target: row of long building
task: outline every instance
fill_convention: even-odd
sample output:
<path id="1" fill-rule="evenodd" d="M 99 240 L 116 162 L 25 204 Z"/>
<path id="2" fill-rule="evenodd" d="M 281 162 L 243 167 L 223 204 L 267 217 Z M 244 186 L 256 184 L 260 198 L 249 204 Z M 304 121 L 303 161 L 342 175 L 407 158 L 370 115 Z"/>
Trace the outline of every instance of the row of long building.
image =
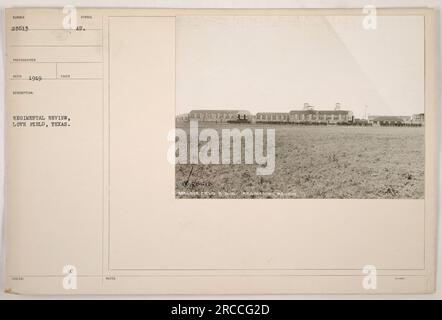
<path id="1" fill-rule="evenodd" d="M 367 120 L 355 119 L 352 111 L 342 109 L 338 102 L 333 110 L 316 110 L 315 107 L 305 102 L 303 109 L 299 110 L 294 110 L 287 112 L 261 112 L 254 115 L 246 110 L 193 110 L 186 114 L 181 114 L 176 117 L 178 121 L 183 121 L 196 120 L 204 122 L 216 122 L 220 123 L 227 122 L 266 123 L 321 124 L 347 124 L 362 123 L 372 125 L 424 125 L 424 114 L 417 114 L 410 116 L 369 116 Z"/>

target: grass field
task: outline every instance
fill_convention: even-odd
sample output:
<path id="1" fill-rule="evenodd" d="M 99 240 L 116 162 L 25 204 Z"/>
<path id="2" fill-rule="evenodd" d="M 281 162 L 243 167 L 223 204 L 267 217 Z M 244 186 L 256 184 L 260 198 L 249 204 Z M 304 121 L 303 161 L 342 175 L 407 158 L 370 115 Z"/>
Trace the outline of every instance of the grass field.
<path id="1" fill-rule="evenodd" d="M 176 165 L 176 198 L 304 198 L 327 199 L 335 198 L 368 199 L 420 199 L 424 197 L 424 127 L 372 127 L 326 126 L 260 125 L 247 125 L 210 124 L 210 127 L 219 130 L 223 128 L 276 128 L 276 166 L 273 174 L 266 176 L 256 176 L 256 164 L 250 165 L 199 165 L 182 164 Z M 188 123 L 180 123 L 176 127 L 188 130 Z M 204 127 L 200 123 L 200 130 Z"/>

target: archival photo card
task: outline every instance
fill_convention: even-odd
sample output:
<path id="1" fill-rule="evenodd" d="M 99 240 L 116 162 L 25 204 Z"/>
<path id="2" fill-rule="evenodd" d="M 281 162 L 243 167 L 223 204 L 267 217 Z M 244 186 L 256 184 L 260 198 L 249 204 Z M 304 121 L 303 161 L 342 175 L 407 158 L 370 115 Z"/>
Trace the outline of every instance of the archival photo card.
<path id="1" fill-rule="evenodd" d="M 288 9 L 58 8 L 12 8 L 5 10 L 5 248 L 6 252 L 4 291 L 8 294 L 40 295 L 111 294 L 236 294 L 391 294 L 430 293 L 435 290 L 438 193 L 439 130 L 436 11 L 425 8 Z"/>
<path id="2" fill-rule="evenodd" d="M 424 199 L 425 136 L 424 83 L 424 16 L 380 16 L 373 22 L 365 16 L 338 15 L 328 16 L 287 16 L 255 15 L 233 16 L 214 15 L 206 16 L 176 16 L 176 124 L 174 157 L 176 198 L 271 199 Z"/>

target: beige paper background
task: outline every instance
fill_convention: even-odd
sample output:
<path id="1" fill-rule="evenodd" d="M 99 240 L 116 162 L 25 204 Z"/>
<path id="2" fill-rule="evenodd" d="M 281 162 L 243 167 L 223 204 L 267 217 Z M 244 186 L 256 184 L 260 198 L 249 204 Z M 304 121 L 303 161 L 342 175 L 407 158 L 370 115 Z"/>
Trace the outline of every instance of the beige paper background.
<path id="1" fill-rule="evenodd" d="M 102 55 L 104 79 L 86 85 L 67 83 L 39 87 L 42 100 L 23 101 L 7 98 L 8 114 L 27 111 L 37 103 L 40 112 L 58 112 L 61 97 L 71 97 L 72 104 L 63 105 L 77 123 L 62 133 L 8 130 L 7 153 L 8 284 L 13 292 L 49 293 L 66 292 L 60 287 L 61 267 L 68 263 L 76 265 L 80 275 L 82 292 L 185 293 L 273 293 L 328 292 L 351 293 L 362 292 L 360 268 L 367 263 L 378 266 L 381 279 L 378 292 L 429 292 L 434 286 L 435 168 L 435 121 L 432 41 L 426 41 L 426 204 L 421 200 L 223 200 L 174 200 L 173 168 L 165 159 L 168 146 L 166 134 L 174 125 L 174 39 L 174 14 L 220 14 L 218 10 L 193 11 L 165 10 L 88 10 L 95 15 L 102 15 L 103 52 L 96 48 L 93 54 Z M 426 16 L 426 39 L 432 35 L 431 12 L 424 10 L 384 10 L 381 14 L 417 14 Z M 264 14 L 355 14 L 355 11 L 268 10 Z M 47 23 L 59 18 L 59 10 L 36 10 L 35 18 L 44 16 Z M 263 14 L 261 10 L 231 10 L 228 14 Z M 145 119 L 153 116 L 157 120 L 146 124 Z M 9 34 L 8 41 L 20 40 Z"/>

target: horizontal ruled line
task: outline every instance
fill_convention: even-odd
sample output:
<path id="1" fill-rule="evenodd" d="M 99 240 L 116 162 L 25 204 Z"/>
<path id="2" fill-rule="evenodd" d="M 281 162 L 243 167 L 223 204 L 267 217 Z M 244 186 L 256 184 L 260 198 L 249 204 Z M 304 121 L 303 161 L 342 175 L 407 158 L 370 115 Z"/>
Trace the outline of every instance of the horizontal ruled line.
<path id="1" fill-rule="evenodd" d="M 35 63 L 48 64 L 54 64 L 56 63 L 61 64 L 65 64 L 82 63 L 92 63 L 90 64 L 97 63 L 103 63 L 103 61 L 47 61 L 10 61 L 10 63 L 14 64 L 18 63 L 29 64 Z"/>
<path id="2" fill-rule="evenodd" d="M 102 47 L 102 45 L 12 45 L 9 47 Z"/>
<path id="3" fill-rule="evenodd" d="M 72 80 L 102 80 L 102 78 L 44 78 L 40 80 L 21 79 L 16 78 L 10 78 L 9 80 L 19 81 L 17 80 L 26 81 L 39 82 L 49 80 L 59 80 L 63 81 Z"/>
<path id="4" fill-rule="evenodd" d="M 34 28 L 26 30 L 29 31 L 75 31 L 79 32 L 86 31 L 101 31 L 102 29 L 91 28 L 79 29 L 81 30 L 74 29 L 70 29 L 56 28 L 52 29 L 38 28 Z"/>

